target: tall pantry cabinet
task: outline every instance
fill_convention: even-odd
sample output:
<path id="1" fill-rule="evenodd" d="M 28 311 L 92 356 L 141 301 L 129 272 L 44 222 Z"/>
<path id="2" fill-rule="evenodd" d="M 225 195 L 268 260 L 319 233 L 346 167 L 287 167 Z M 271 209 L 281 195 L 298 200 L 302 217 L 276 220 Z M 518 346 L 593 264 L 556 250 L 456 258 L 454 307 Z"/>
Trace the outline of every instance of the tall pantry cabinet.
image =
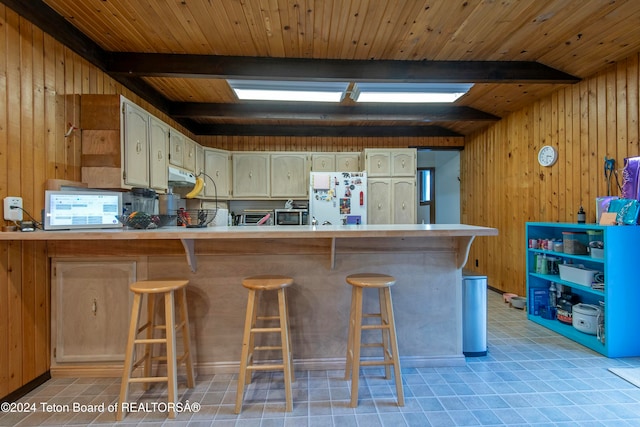
<path id="1" fill-rule="evenodd" d="M 412 224 L 416 223 L 417 199 L 416 174 L 417 162 L 417 149 L 365 149 L 363 156 L 363 169 L 367 172 L 368 184 L 368 200 L 367 223 L 372 224 Z"/>

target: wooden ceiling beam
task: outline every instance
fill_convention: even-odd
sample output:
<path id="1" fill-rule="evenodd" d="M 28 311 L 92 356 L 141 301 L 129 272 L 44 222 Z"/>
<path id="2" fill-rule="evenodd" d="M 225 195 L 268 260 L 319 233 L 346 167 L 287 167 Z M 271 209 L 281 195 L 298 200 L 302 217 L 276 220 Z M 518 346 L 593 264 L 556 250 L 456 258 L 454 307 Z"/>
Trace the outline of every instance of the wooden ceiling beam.
<path id="1" fill-rule="evenodd" d="M 218 125 L 194 123 L 189 123 L 189 128 L 197 135 L 262 136 L 294 136 L 345 137 L 400 137 L 404 136 L 411 137 L 462 137 L 463 135 L 445 128 L 433 125 L 421 126 L 330 126 L 262 125 Z"/>
<path id="2" fill-rule="evenodd" d="M 253 57 L 177 54 L 114 52 L 109 52 L 108 71 L 114 74 L 122 74 L 138 77 L 226 78 L 233 79 L 272 79 L 326 81 L 397 82 L 484 83 L 524 83 L 571 84 L 579 82 L 579 78 L 536 62 L 518 61 L 407 61 L 385 60 L 353 60 Z"/>
<path id="3" fill-rule="evenodd" d="M 344 106 L 329 104 L 316 104 L 259 102 L 248 104 L 198 103 L 182 103 L 178 102 L 171 105 L 169 113 L 173 118 L 205 118 L 295 120 L 346 121 L 404 121 L 437 122 L 474 121 L 499 121 L 499 117 L 465 106 L 452 106 L 448 104 L 406 105 L 372 104 L 352 106 Z"/>

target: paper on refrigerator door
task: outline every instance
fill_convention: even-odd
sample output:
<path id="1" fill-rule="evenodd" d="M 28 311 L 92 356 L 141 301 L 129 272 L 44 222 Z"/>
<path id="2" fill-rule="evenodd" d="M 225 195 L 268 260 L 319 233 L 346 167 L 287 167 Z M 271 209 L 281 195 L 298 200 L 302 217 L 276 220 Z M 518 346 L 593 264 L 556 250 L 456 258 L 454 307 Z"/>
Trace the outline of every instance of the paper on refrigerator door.
<path id="1" fill-rule="evenodd" d="M 330 189 L 331 174 L 314 174 L 313 177 L 313 189 L 316 190 L 326 190 Z"/>

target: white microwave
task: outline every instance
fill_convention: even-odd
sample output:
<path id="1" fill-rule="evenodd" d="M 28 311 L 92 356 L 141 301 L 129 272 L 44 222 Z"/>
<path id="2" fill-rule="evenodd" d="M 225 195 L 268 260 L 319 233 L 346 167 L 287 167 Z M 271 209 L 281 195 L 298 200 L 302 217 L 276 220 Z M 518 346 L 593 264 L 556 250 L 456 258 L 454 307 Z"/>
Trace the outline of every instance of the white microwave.
<path id="1" fill-rule="evenodd" d="M 308 225 L 308 209 L 275 209 L 275 225 Z"/>

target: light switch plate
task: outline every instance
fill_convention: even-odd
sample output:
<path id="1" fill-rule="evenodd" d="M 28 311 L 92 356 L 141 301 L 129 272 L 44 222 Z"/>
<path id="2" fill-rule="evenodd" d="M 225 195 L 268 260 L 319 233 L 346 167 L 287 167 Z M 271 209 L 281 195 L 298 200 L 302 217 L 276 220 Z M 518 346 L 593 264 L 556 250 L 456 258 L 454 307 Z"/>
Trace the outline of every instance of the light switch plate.
<path id="1" fill-rule="evenodd" d="M 23 213 L 22 209 L 23 205 L 23 201 L 21 197 L 8 196 L 4 198 L 4 219 L 8 221 L 22 221 L 23 217 Z M 11 209 L 12 206 L 18 208 Z"/>

